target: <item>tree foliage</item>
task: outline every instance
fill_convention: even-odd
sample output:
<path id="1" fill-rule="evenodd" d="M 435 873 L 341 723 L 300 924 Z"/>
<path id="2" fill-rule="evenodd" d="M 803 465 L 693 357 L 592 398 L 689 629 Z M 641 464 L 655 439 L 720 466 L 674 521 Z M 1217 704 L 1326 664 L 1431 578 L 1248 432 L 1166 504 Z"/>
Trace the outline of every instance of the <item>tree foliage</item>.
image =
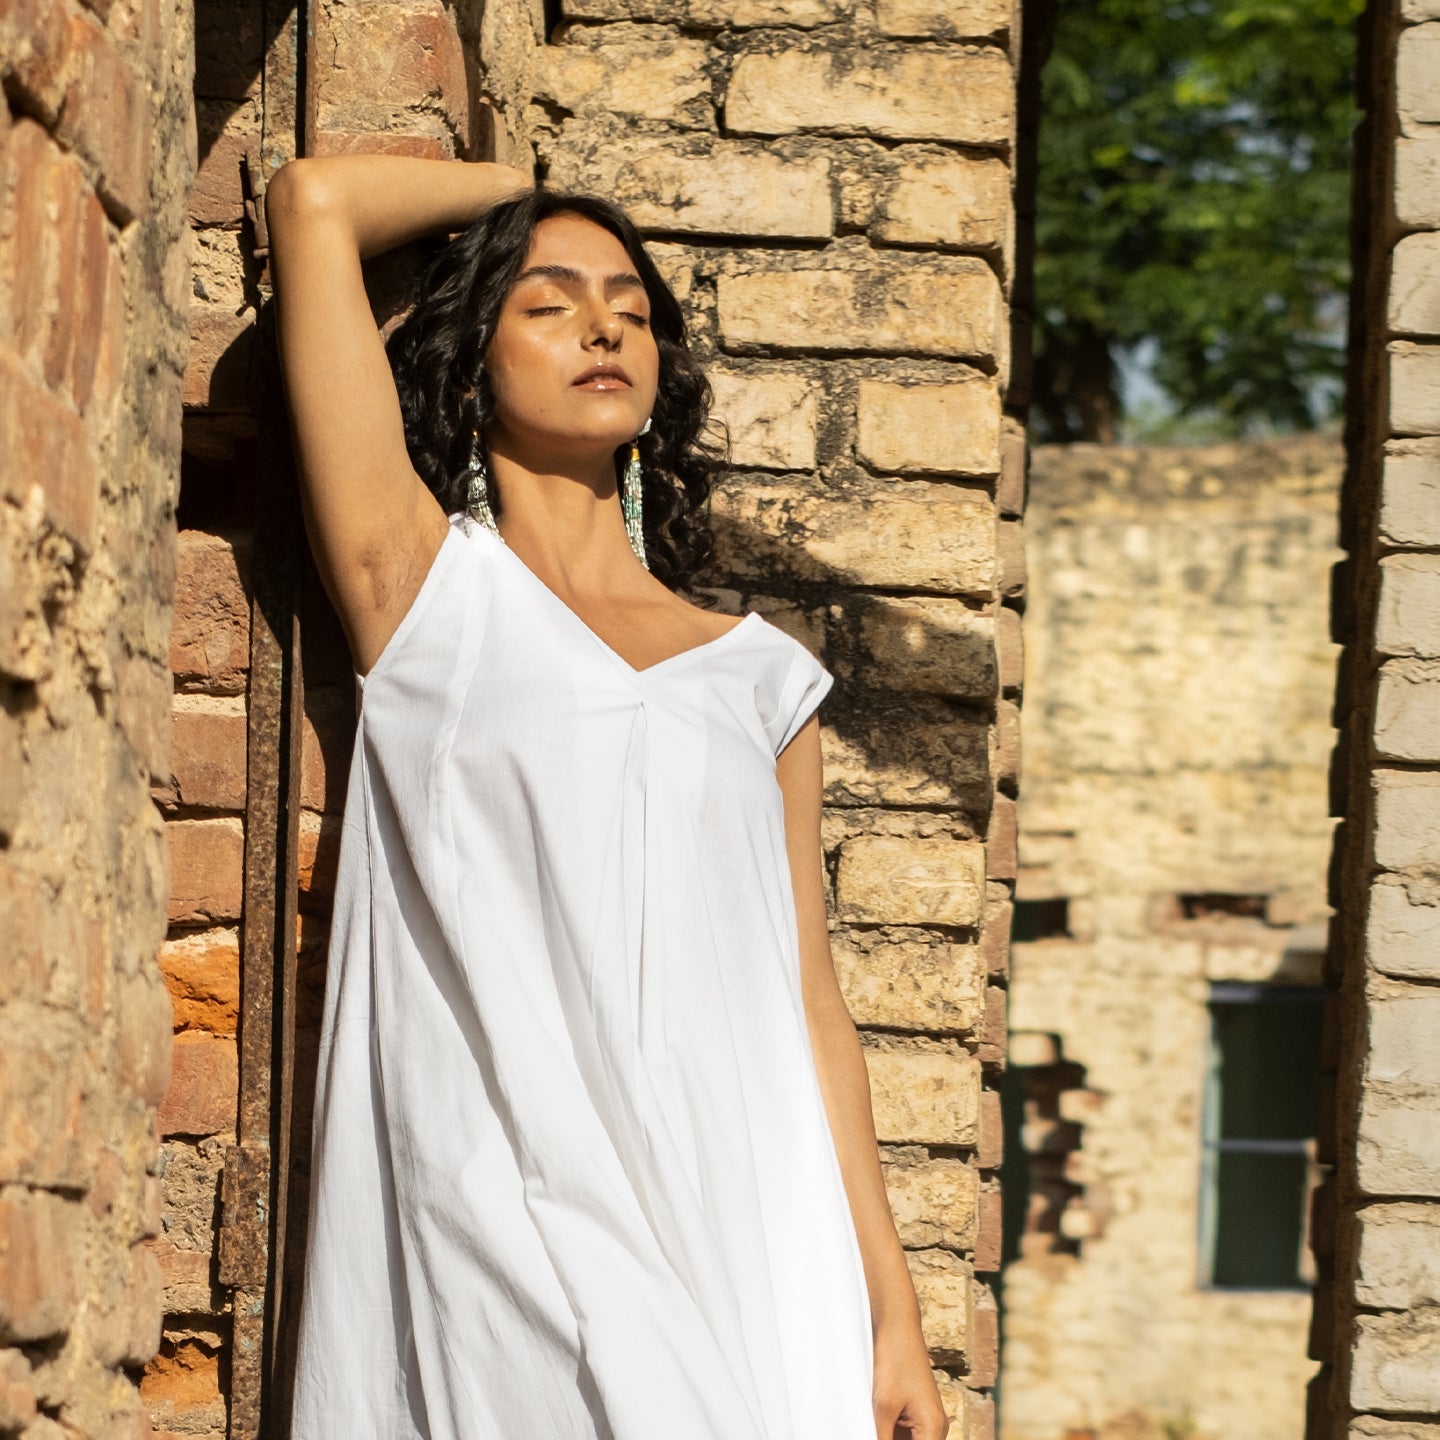
<path id="1" fill-rule="evenodd" d="M 1043 73 L 1037 204 L 1036 426 L 1047 439 L 1114 439 L 1119 416 L 1117 360 L 1147 342 L 1154 355 L 1154 377 L 1180 415 L 1205 416 L 1224 431 L 1307 428 L 1326 418 L 1340 389 L 1348 260 L 1350 138 L 1357 113 L 1352 92 L 1356 23 L 1363 0 L 1058 0 L 1053 52 Z"/>

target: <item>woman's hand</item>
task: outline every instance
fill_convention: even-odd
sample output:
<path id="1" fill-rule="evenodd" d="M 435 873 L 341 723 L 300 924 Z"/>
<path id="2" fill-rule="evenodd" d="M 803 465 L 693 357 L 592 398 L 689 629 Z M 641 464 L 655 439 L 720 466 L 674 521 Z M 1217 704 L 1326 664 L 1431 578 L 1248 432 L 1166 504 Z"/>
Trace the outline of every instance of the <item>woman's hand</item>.
<path id="1" fill-rule="evenodd" d="M 880 1323 L 875 1336 L 872 1402 L 878 1440 L 944 1440 L 950 1426 L 933 1375 L 917 1312 L 914 1316 Z"/>

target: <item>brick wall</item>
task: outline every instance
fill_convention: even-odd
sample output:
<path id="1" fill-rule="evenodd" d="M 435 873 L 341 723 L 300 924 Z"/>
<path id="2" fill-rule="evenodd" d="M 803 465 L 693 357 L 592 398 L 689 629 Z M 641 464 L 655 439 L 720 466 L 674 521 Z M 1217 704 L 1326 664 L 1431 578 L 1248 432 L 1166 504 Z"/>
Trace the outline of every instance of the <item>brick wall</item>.
<path id="1" fill-rule="evenodd" d="M 1431 0 L 1376 0 L 1367 13 L 1361 98 L 1366 114 L 1358 139 L 1350 407 L 1343 540 L 1349 556 L 1336 577 L 1335 633 L 1346 648 L 1335 702 L 1341 735 L 1334 767 L 1333 812 L 1342 817 L 1332 872 L 1338 917 L 1332 938 L 1331 971 L 1337 990 L 1337 1104 L 1330 1144 L 1337 1171 L 1317 1213 L 1316 1239 L 1323 1279 L 1316 1292 L 1313 1354 L 1326 1363 L 1312 1393 L 1310 1440 L 1440 1436 L 1440 1047 L 1440 596 L 1440 8 Z"/>
<path id="2" fill-rule="evenodd" d="M 1325 805 L 1336 650 L 1328 635 L 1327 575 L 1333 562 L 1342 452 L 1338 439 L 1300 436 L 1286 441 L 1201 447 L 1040 447 L 1034 452 L 1025 526 L 1033 577 L 1025 624 L 1029 662 L 1023 727 L 1025 767 L 1019 899 L 1026 925 L 1013 946 L 1010 1021 L 1013 1126 L 1026 1165 L 1006 1164 L 1006 1199 L 1015 1232 L 1003 1280 L 1002 1432 L 1006 1440 L 1166 1440 L 1166 1436 L 1295 1440 L 1303 1430 L 1310 1300 L 1304 1289 L 1236 1292 L 1204 1288 L 1201 1207 L 1211 987 L 1218 983 L 1319 987 L 1327 917 L 1325 880 L 1331 833 Z M 1296 1184 L 1290 1212 L 1298 1227 L 1303 1199 Z"/>
<path id="3" fill-rule="evenodd" d="M 170 1007 L 154 958 L 165 927 L 166 860 L 150 786 L 169 776 L 167 636 L 174 569 L 174 503 L 180 446 L 180 384 L 186 356 L 184 202 L 194 163 L 188 84 L 193 44 L 189 8 L 166 0 L 18 0 L 0 12 L 0 627 L 0 1123 L 0 1433 L 42 1440 L 69 1434 L 131 1440 L 150 1429 L 129 1372 L 155 1354 L 160 1328 L 160 1275 L 145 1242 L 159 1227 L 155 1112 L 170 1073 Z"/>
<path id="4" fill-rule="evenodd" d="M 847 996 L 864 1034 L 892 1198 L 912 1260 L 956 1440 L 990 1435 L 997 1338 L 995 1301 L 981 1277 L 999 1264 L 999 1101 L 1017 761 L 1024 456 L 1009 365 L 1016 34 L 1009 5 L 882 4 L 876 15 L 836 0 L 707 8 L 703 0 L 630 0 L 551 16 L 519 3 L 445 9 L 408 2 L 401 6 L 318 5 L 311 13 L 309 88 L 297 100 L 308 151 L 491 155 L 621 199 L 642 226 L 686 306 L 734 440 L 734 472 L 719 486 L 714 508 L 721 559 L 707 586 L 727 608 L 756 607 L 814 648 L 840 680 L 824 714 L 834 946 Z M 215 1256 L 223 1162 L 236 1128 L 241 905 L 258 727 L 247 711 L 253 497 L 264 276 L 244 207 L 265 132 L 258 2 L 209 0 L 200 17 L 197 104 L 211 135 L 194 201 L 197 253 L 176 627 L 173 779 L 166 796 L 176 880 L 165 959 L 179 1030 L 176 1076 L 166 1100 L 165 1234 L 157 1241 L 168 1280 L 165 1344 L 145 1386 L 162 1432 L 220 1436 L 250 1431 L 232 1376 L 233 1300 Z M 298 946 L 286 1249 L 290 1314 L 302 1252 L 314 1046 L 352 708 L 347 655 L 311 577 L 302 602 L 306 728 L 298 822 Z M 405 256 L 369 266 L 377 322 L 388 323 L 404 296 Z"/>

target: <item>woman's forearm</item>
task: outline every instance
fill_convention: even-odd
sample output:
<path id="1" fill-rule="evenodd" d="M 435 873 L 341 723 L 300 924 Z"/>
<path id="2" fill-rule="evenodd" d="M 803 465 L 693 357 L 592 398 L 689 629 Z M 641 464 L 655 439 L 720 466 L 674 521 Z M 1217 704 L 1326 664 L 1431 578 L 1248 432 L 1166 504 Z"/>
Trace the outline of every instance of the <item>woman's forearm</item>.
<path id="1" fill-rule="evenodd" d="M 267 193 L 267 216 L 271 232 L 283 231 L 289 217 L 302 209 L 322 208 L 327 217 L 346 226 L 363 259 L 426 235 L 451 232 L 468 226 L 499 200 L 531 188 L 532 181 L 519 170 L 499 164 L 364 154 L 306 158 L 290 162 L 274 175 Z"/>
<path id="2" fill-rule="evenodd" d="M 806 1004 L 817 1071 L 862 1256 L 875 1332 L 892 1322 L 918 1325 L 918 1306 L 904 1251 L 898 1238 L 879 1161 L 867 1069 L 859 1037 L 837 986 L 832 995 L 823 995 Z"/>

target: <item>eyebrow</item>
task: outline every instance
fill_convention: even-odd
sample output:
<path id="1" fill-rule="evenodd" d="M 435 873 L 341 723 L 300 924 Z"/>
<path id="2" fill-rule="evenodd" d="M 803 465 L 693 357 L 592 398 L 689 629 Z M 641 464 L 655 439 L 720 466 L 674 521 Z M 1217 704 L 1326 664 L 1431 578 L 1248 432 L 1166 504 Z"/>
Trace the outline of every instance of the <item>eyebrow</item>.
<path id="1" fill-rule="evenodd" d="M 571 284 L 580 285 L 585 284 L 585 276 L 572 267 L 552 264 L 529 267 L 517 277 L 516 284 L 531 278 L 543 278 Z M 632 272 L 619 272 L 605 277 L 606 288 L 625 287 L 636 287 L 644 289 L 644 282 Z"/>

